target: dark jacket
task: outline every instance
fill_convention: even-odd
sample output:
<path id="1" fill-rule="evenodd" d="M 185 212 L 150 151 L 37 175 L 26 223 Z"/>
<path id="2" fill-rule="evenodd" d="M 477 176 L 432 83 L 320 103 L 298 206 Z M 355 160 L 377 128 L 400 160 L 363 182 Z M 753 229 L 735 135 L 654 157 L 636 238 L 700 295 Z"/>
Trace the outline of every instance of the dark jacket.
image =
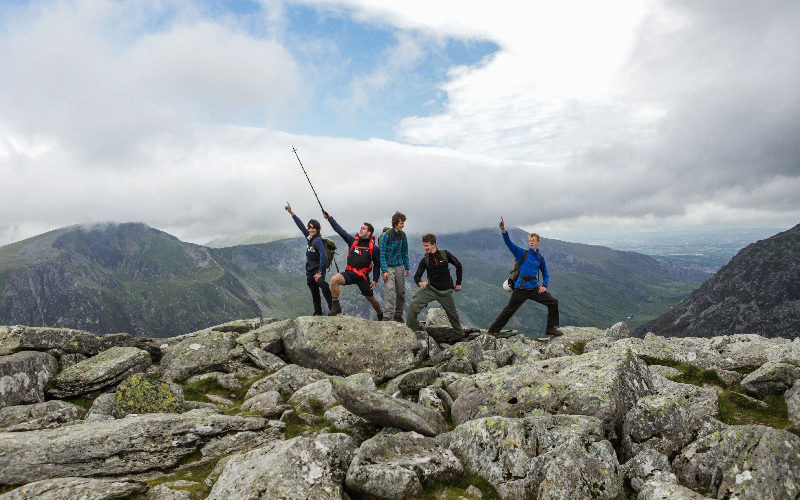
<path id="1" fill-rule="evenodd" d="M 451 262 L 456 268 L 456 285 L 460 285 L 462 280 L 462 266 L 459 260 L 447 250 L 443 250 L 446 258 L 443 260 L 440 254 L 441 250 L 436 252 L 428 256 L 429 264 L 425 263 L 425 256 L 421 259 L 414 277 L 414 281 L 419 285 L 423 272 L 427 271 L 429 285 L 438 290 L 442 290 L 453 289 L 454 287 L 448 266 Z"/>
<path id="2" fill-rule="evenodd" d="M 351 253 L 350 249 L 355 241 L 355 235 L 346 232 L 335 220 L 331 215 L 328 220 L 333 228 L 343 239 L 348 246 L 348 256 L 347 254 L 348 263 L 351 262 Z M 372 261 L 372 267 L 373 281 L 377 282 L 379 280 L 380 270 L 380 252 L 377 243 L 373 246 Z M 361 242 L 362 246 L 366 246 L 368 241 Z"/>
<path id="3" fill-rule="evenodd" d="M 311 238 L 305 224 L 294 214 L 293 219 L 298 227 L 307 239 L 306 262 L 306 273 L 324 272 L 328 265 L 329 261 L 322 237 L 318 234 Z"/>
<path id="4" fill-rule="evenodd" d="M 525 280 L 521 277 L 516 280 L 514 287 L 516 289 L 534 289 L 539 287 L 537 280 L 538 270 L 542 270 L 542 286 L 547 287 L 549 282 L 549 273 L 543 256 L 538 250 L 534 251 L 528 248 L 529 254 L 521 266 L 519 275 L 533 278 L 529 280 Z M 522 261 L 525 253 L 526 249 L 518 246 L 511 241 L 507 232 L 502 233 L 505 244 L 518 262 Z"/>

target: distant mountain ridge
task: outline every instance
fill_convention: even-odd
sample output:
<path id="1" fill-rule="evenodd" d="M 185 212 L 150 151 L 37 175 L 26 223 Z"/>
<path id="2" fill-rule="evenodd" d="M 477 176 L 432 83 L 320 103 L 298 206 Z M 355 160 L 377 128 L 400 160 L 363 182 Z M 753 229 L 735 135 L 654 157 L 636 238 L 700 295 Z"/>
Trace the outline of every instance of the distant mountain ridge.
<path id="1" fill-rule="evenodd" d="M 649 331 L 664 336 L 690 336 L 705 337 L 741 333 L 753 333 L 768 337 L 800 338 L 800 224 L 793 228 L 747 246 L 736 255 L 709 280 L 703 284 L 681 303 L 660 317 L 637 328 L 634 333 L 640 337 Z"/>
<path id="2" fill-rule="evenodd" d="M 305 244 L 301 237 L 267 243 L 214 249 L 181 241 L 174 236 L 140 223 L 126 223 L 67 227 L 0 248 L 0 324 L 19 324 L 78 328 L 100 333 L 127 332 L 138 336 L 165 337 L 242 317 L 291 317 L 311 313 L 309 294 L 303 274 Z M 655 316 L 681 300 L 705 278 L 706 274 L 671 268 L 640 254 L 543 238 L 541 247 L 551 271 L 551 291 L 561 300 L 562 324 L 607 327 L 631 314 Z M 483 229 L 439 236 L 440 247 L 450 249 L 464 264 L 464 290 L 455 296 L 464 324 L 486 327 L 509 299 L 499 286 L 514 263 L 497 230 Z M 533 305 L 523 307 L 507 326 L 531 333 L 543 330 L 544 308 Z M 373 317 L 366 303 L 351 286 L 343 288 L 342 301 L 346 314 Z M 415 238 L 410 242 L 412 275 L 422 255 L 422 245 Z M 523 244 L 527 233 L 513 228 L 512 240 Z M 337 235 L 340 248 L 336 262 L 344 266 L 343 246 Z M 417 289 L 409 277 L 406 288 L 409 295 Z M 375 290 L 382 295 L 382 282 Z"/>

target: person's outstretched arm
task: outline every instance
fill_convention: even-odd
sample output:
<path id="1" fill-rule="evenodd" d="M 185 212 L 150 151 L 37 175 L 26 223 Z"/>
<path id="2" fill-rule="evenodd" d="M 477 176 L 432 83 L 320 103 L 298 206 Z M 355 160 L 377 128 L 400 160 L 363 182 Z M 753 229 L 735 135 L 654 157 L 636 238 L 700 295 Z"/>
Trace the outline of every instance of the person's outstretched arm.
<path id="1" fill-rule="evenodd" d="M 525 249 L 516 245 L 511 241 L 509 236 L 504 226 L 504 221 L 502 217 L 501 217 L 499 225 L 502 233 L 503 239 L 506 245 L 514 256 L 517 261 L 521 261 L 524 255 Z"/>
<path id="2" fill-rule="evenodd" d="M 346 232 L 335 220 L 332 216 L 327 213 L 328 212 L 323 211 L 323 215 L 326 220 L 330 223 L 332 227 L 339 236 L 347 243 L 348 247 L 352 244 L 355 239 L 354 236 Z"/>
<path id="3" fill-rule="evenodd" d="M 309 233 L 307 229 L 305 224 L 295 215 L 288 201 L 285 209 L 290 215 L 293 219 L 297 226 L 306 237 L 308 237 Z"/>

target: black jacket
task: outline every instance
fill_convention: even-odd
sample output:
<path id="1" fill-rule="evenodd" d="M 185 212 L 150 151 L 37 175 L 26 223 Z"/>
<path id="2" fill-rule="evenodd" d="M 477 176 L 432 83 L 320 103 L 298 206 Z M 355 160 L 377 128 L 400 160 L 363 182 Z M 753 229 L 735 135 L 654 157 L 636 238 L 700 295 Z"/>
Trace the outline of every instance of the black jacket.
<path id="1" fill-rule="evenodd" d="M 429 284 L 438 290 L 442 290 L 453 289 L 454 287 L 449 270 L 449 264 L 453 264 L 456 269 L 456 285 L 460 285 L 462 280 L 462 266 L 459 260 L 447 250 L 438 250 L 434 253 L 427 256 L 430 264 L 426 265 L 424 255 L 421 260 L 414 276 L 414 281 L 419 285 L 423 272 L 427 271 L 428 280 Z M 441 251 L 445 253 L 445 259 L 442 258 Z"/>

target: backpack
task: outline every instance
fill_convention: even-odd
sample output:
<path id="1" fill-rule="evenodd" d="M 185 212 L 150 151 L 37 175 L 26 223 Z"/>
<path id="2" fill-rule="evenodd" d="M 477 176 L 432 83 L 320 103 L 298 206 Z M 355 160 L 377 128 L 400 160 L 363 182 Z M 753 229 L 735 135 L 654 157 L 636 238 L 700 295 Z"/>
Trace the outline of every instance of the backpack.
<path id="1" fill-rule="evenodd" d="M 382 230 L 381 234 L 376 241 L 379 245 L 382 240 L 383 236 L 388 232 L 392 231 L 393 227 L 384 227 Z M 400 232 L 404 241 L 406 237 L 405 233 L 401 230 Z M 387 239 L 387 243 L 388 245 L 388 241 Z"/>
<path id="2" fill-rule="evenodd" d="M 330 266 L 333 261 L 336 266 L 338 272 L 338 265 L 334 260 L 337 248 L 337 244 L 333 240 L 317 235 L 314 239 L 318 237 L 322 238 L 323 244 L 326 254 L 328 258 L 328 264 L 323 270 L 327 270 Z M 313 243 L 313 238 L 312 242 L 308 242 L 310 247 Z"/>
<path id="3" fill-rule="evenodd" d="M 447 261 L 447 256 L 444 250 L 439 249 L 437 252 L 442 261 Z M 425 266 L 429 268 L 430 257 L 430 253 L 425 253 L 424 258 Z"/>
<path id="4" fill-rule="evenodd" d="M 509 274 L 508 283 L 511 289 L 513 289 L 516 281 L 519 277 L 521 265 L 525 262 L 530 252 L 530 249 L 526 249 L 521 261 L 518 261 L 515 259 L 513 267 Z M 537 268 L 537 274 L 536 279 L 538 283 L 540 271 Z"/>
<path id="5" fill-rule="evenodd" d="M 350 245 L 348 253 L 346 270 L 352 271 L 367 280 L 369 272 L 372 271 L 374 250 L 377 248 L 376 241 L 374 235 L 369 238 L 368 247 L 356 245 L 362 241 L 356 233 L 353 243 Z M 356 268 L 351 265 L 351 259 L 353 251 L 356 247 L 367 249 L 369 254 L 369 262 L 367 266 L 362 268 Z"/>

